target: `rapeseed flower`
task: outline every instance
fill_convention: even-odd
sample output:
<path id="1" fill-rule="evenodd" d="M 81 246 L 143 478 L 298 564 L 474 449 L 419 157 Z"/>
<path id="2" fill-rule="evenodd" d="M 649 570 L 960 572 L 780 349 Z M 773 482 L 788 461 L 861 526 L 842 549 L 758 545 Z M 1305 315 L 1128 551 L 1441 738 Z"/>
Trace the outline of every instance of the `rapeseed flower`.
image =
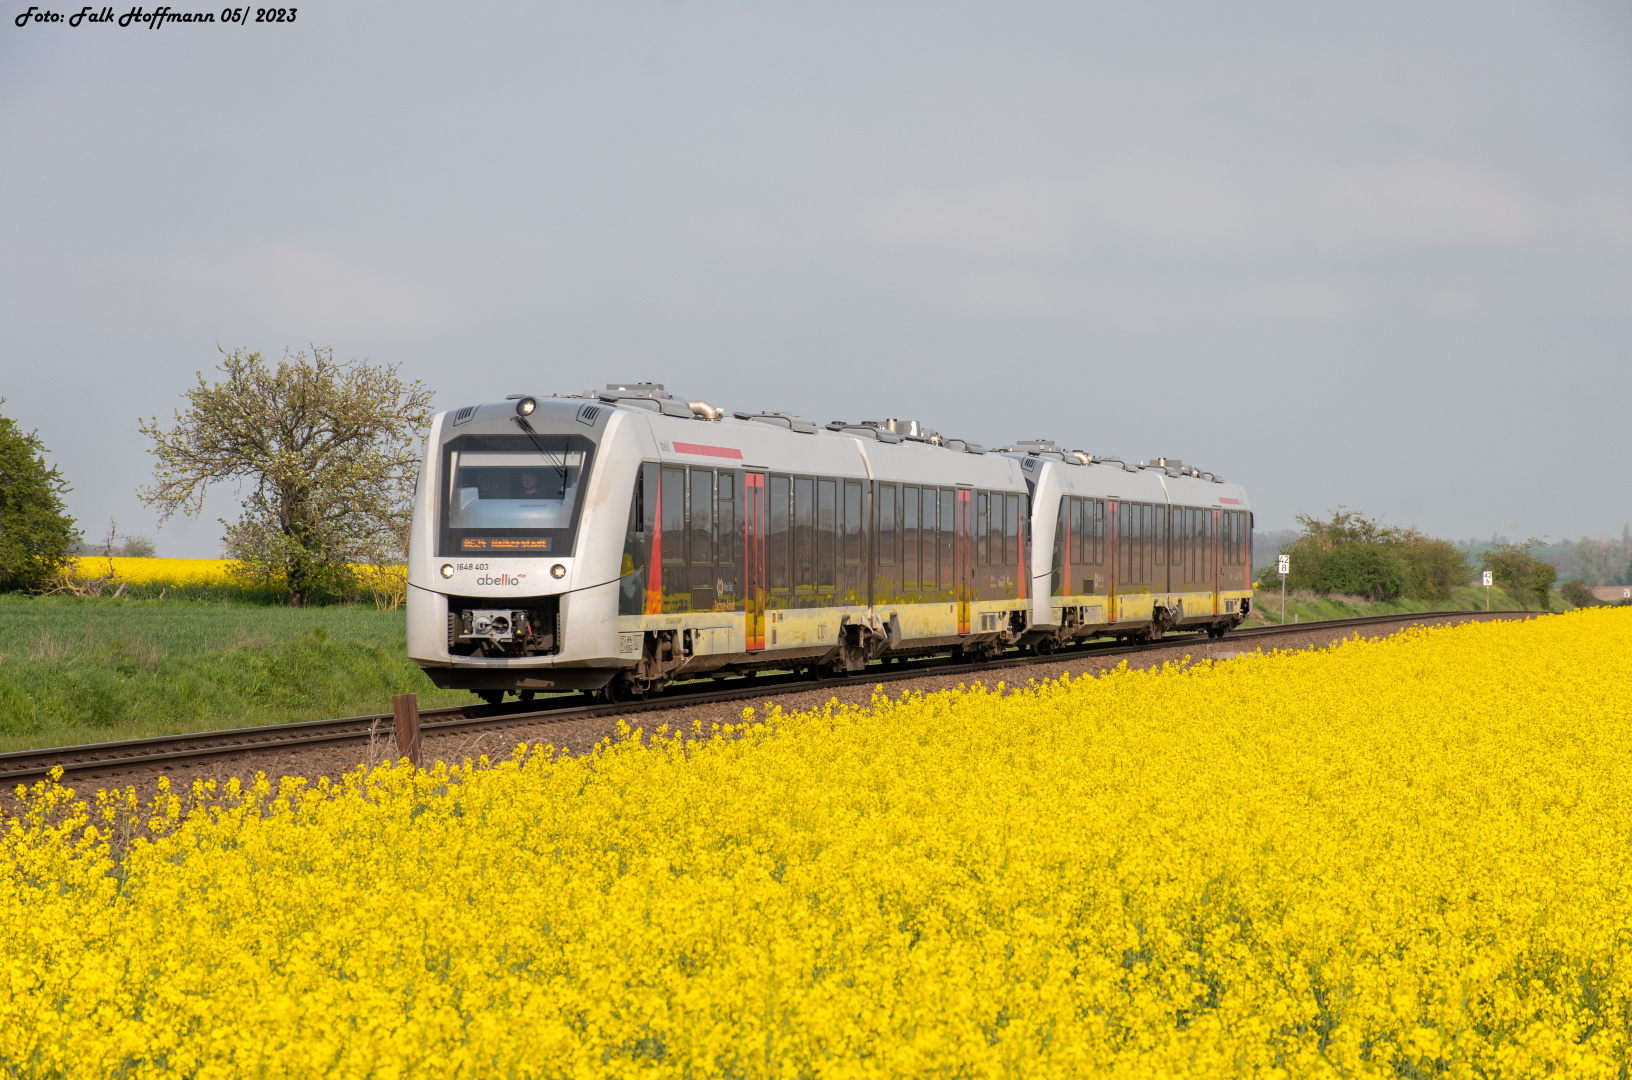
<path id="1" fill-rule="evenodd" d="M 1421 630 L 1321 650 L 928 695 L 799 713 L 750 713 L 706 739 L 636 732 L 580 758 L 524 745 L 507 759 L 414 773 L 404 765 L 328 780 L 163 792 L 144 807 L 127 791 L 82 801 L 54 782 L 35 786 L 0 841 L 0 1063 L 13 1076 L 716 1076 L 1620 1075 L 1627 1068 L 1632 1011 L 1632 737 L 1624 720 L 1632 689 L 1632 616 L 1599 609 L 1529 621 Z"/>

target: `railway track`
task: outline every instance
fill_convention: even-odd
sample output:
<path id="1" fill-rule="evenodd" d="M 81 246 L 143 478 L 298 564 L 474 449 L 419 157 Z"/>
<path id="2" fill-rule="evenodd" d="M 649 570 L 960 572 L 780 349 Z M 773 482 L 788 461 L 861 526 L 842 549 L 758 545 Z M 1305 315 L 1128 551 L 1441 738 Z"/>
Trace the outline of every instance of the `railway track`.
<path id="1" fill-rule="evenodd" d="M 847 678 L 816 680 L 794 674 L 762 674 L 678 684 L 644 699 L 613 703 L 585 703 L 585 696 L 576 693 L 505 705 L 477 705 L 425 710 L 420 713 L 422 734 L 437 734 L 606 716 L 767 697 L 843 684 L 893 682 L 929 676 L 943 677 L 1054 664 L 1075 658 L 1132 655 L 1207 641 L 1201 633 L 1171 633 L 1157 642 L 1130 645 L 1112 641 L 1091 643 L 1046 655 L 1024 654 L 971 663 L 939 659 L 910 660 L 874 665 Z M 132 769 L 202 761 L 216 757 L 328 745 L 364 743 L 376 737 L 393 738 L 393 716 L 386 713 L 307 722 L 158 737 L 0 754 L 0 786 L 38 780 L 60 767 L 65 775 L 126 772 Z M 1425 612 L 1234 629 L 1224 641 L 1254 641 L 1283 635 L 1333 629 L 1357 629 L 1373 625 L 1487 616 L 1481 612 Z M 1492 617 L 1531 617 L 1529 612 L 1488 613 Z"/>

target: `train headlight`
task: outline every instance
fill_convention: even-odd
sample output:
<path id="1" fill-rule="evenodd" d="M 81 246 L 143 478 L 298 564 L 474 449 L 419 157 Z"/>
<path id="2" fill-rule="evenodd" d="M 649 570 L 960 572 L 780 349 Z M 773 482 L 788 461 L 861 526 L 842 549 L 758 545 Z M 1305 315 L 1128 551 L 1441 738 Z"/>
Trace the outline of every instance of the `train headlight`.
<path id="1" fill-rule="evenodd" d="M 448 579 L 453 577 L 455 569 L 453 564 L 449 563 L 441 565 L 440 572 L 442 577 Z"/>
<path id="2" fill-rule="evenodd" d="M 531 396 L 523 398 L 517 402 L 516 409 L 518 415 L 525 416 L 532 414 L 536 408 L 536 400 Z"/>
<path id="3" fill-rule="evenodd" d="M 563 564 L 557 563 L 551 567 L 550 573 L 553 578 L 558 579 L 564 578 L 567 572 L 566 568 Z"/>

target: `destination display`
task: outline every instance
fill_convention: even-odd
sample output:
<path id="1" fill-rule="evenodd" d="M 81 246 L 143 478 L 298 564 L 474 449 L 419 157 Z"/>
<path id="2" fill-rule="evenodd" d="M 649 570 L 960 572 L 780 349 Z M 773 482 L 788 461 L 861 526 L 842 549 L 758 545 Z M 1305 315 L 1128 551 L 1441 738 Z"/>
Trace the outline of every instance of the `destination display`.
<path id="1" fill-rule="evenodd" d="M 550 537 L 466 537 L 460 539 L 462 551 L 513 551 L 546 552 L 550 549 Z"/>

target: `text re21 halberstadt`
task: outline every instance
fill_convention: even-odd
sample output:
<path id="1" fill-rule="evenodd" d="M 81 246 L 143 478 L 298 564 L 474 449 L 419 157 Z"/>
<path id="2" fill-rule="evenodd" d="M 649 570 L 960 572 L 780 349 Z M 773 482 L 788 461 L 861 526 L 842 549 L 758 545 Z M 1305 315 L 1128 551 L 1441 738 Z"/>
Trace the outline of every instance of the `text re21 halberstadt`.
<path id="1" fill-rule="evenodd" d="M 121 27 L 140 26 L 155 30 L 168 23 L 203 23 L 246 24 L 252 21 L 258 23 L 294 23 L 298 8 L 264 8 L 228 7 L 220 11 L 184 12 L 161 6 L 150 11 L 138 6 L 119 16 L 111 5 L 98 8 L 87 6 L 69 16 L 36 6 L 31 6 L 14 20 L 17 27 L 35 24 L 64 23 L 75 28 L 83 24 L 116 24 Z"/>

